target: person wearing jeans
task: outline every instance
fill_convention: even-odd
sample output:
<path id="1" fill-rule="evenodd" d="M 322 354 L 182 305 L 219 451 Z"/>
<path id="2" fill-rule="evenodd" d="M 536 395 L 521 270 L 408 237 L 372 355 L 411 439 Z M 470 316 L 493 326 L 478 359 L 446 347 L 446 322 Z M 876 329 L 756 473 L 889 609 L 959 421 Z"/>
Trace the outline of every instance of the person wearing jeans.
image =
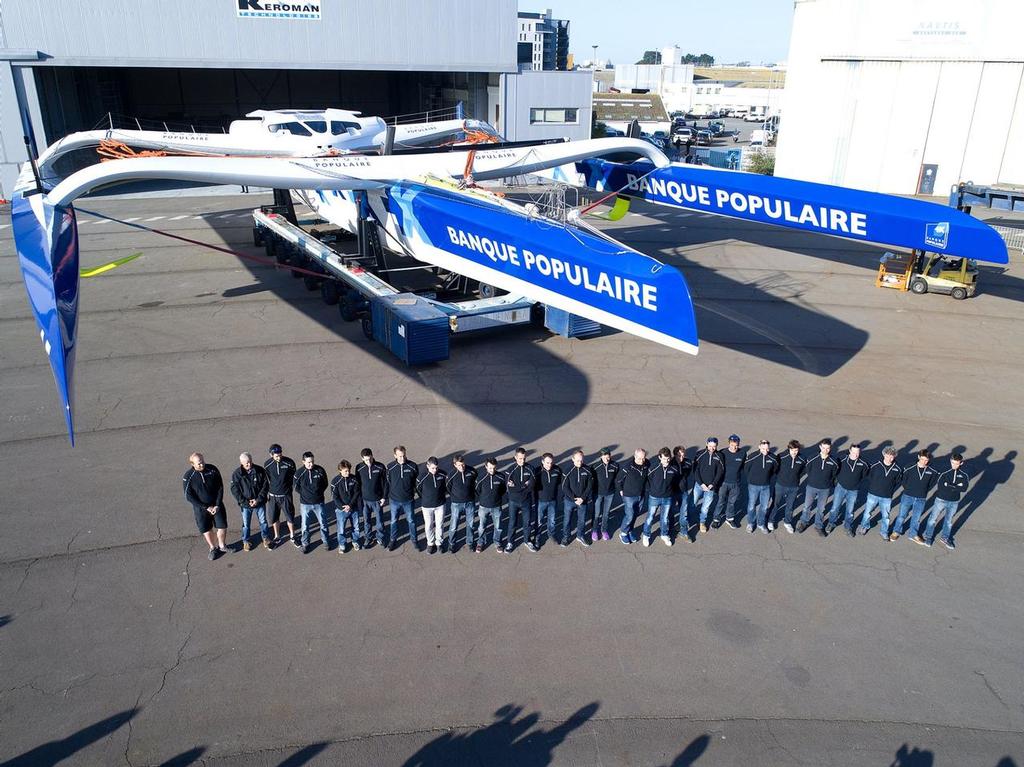
<path id="1" fill-rule="evenodd" d="M 523 543 L 531 551 L 537 551 L 536 547 L 531 537 L 534 495 L 536 479 L 534 469 L 526 461 L 526 450 L 520 446 L 514 453 L 514 463 L 506 473 L 506 493 L 509 516 L 509 533 L 506 544 L 506 553 L 513 550 L 517 518 L 521 524 Z"/>
<path id="2" fill-rule="evenodd" d="M 632 460 L 622 464 L 618 475 L 617 488 L 623 501 L 624 515 L 619 532 L 620 541 L 626 545 L 633 543 L 632 529 L 634 518 L 641 511 L 643 499 L 646 493 L 649 473 L 649 467 L 646 451 L 639 447 L 635 452 Z"/>
<path id="3" fill-rule="evenodd" d="M 302 456 L 302 467 L 297 468 L 293 481 L 294 489 L 299 493 L 301 521 L 301 548 L 304 554 L 308 552 L 310 540 L 310 520 L 315 513 L 319 523 L 320 535 L 325 551 L 329 550 L 328 526 L 325 512 L 324 497 L 328 484 L 327 473 L 322 467 L 314 463 L 314 453 L 306 451 Z"/>
<path id="4" fill-rule="evenodd" d="M 910 521 L 907 532 L 913 542 L 924 545 L 924 540 L 918 533 L 920 519 L 925 507 L 928 494 L 937 482 L 938 472 L 929 466 L 931 455 L 928 450 L 923 450 L 918 453 L 918 459 L 916 464 L 903 470 L 903 489 L 898 514 L 889 537 L 891 541 L 896 541 L 902 532 L 904 523 L 909 513 Z"/>
<path id="5" fill-rule="evenodd" d="M 563 522 L 560 546 L 565 547 L 569 542 L 568 532 L 573 512 L 577 514 L 576 539 L 580 544 L 586 546 L 590 545 L 585 536 L 588 512 L 594 496 L 594 474 L 584 463 L 584 455 L 582 450 L 578 449 L 572 453 L 572 466 L 565 474 L 562 482 L 561 491 L 563 499 Z"/>
<path id="6" fill-rule="evenodd" d="M 871 465 L 868 472 L 868 492 L 859 529 L 862 536 L 869 531 L 872 511 L 877 507 L 880 513 L 880 533 L 883 539 L 888 540 L 892 497 L 902 481 L 903 471 L 896 463 L 897 450 L 890 446 L 882 450 L 883 460 Z"/>
<path id="7" fill-rule="evenodd" d="M 397 519 L 399 511 L 403 513 L 406 521 L 410 540 L 414 547 L 419 548 L 417 532 L 413 511 L 416 486 L 419 475 L 419 467 L 415 462 L 408 460 L 405 447 L 400 445 L 393 449 L 395 460 L 387 466 L 386 483 L 389 508 L 389 542 L 391 550 L 397 549 Z"/>
<path id="8" fill-rule="evenodd" d="M 424 519 L 425 536 L 429 554 L 434 554 L 439 546 L 443 548 L 443 520 L 447 495 L 447 476 L 438 466 L 438 459 L 432 455 L 426 462 L 427 472 L 417 481 L 417 488 L 420 498 L 421 512 Z"/>
<path id="9" fill-rule="evenodd" d="M 673 464 L 676 468 L 678 473 L 676 482 L 672 494 L 672 506 L 670 512 L 670 520 L 675 517 L 678 521 L 679 535 L 689 538 L 689 494 L 688 485 L 691 466 L 686 454 L 686 448 L 678 444 L 673 450 Z"/>
<path id="10" fill-rule="evenodd" d="M 352 476 L 352 466 L 347 460 L 341 460 L 338 465 L 338 475 L 333 478 L 330 485 L 335 508 L 336 528 L 336 536 L 339 553 L 344 554 L 348 549 L 349 542 L 348 523 L 351 522 L 352 532 L 351 539 L 357 551 L 361 548 L 360 539 L 360 514 L 362 503 L 358 480 Z"/>
<path id="11" fill-rule="evenodd" d="M 506 489 L 507 479 L 502 473 L 496 470 L 496 460 L 492 457 L 485 462 L 485 473 L 477 480 L 476 489 L 476 495 L 479 506 L 477 540 L 475 551 L 481 553 L 486 542 L 485 533 L 487 520 L 491 518 L 493 530 L 493 542 L 497 553 L 504 553 L 501 542 L 501 509 Z"/>
<path id="12" fill-rule="evenodd" d="M 813 523 L 820 536 L 826 536 L 824 516 L 829 496 L 839 470 L 838 464 L 830 455 L 832 445 L 831 440 L 826 438 L 819 441 L 819 455 L 806 463 L 805 470 L 807 477 L 804 511 L 797 529 L 801 533 Z"/>
<path id="13" fill-rule="evenodd" d="M 943 522 L 941 541 L 950 550 L 955 549 L 952 534 L 952 524 L 961 496 L 967 489 L 969 482 L 969 475 L 962 470 L 963 456 L 955 452 L 950 459 L 950 469 L 940 474 L 936 482 L 936 492 L 931 512 L 927 520 L 924 537 L 927 546 L 934 541 L 935 529 L 939 521 Z"/>
<path id="14" fill-rule="evenodd" d="M 658 452 L 659 464 L 649 471 L 647 488 L 648 494 L 648 512 L 643 526 L 642 541 L 645 547 L 650 545 L 653 519 L 660 510 L 659 530 L 661 541 L 669 546 L 673 545 L 670 533 L 671 496 L 673 490 L 678 484 L 678 470 L 672 461 L 672 453 L 666 446 Z"/>
<path id="15" fill-rule="evenodd" d="M 744 469 L 746 476 L 748 494 L 747 515 L 747 533 L 753 533 L 755 526 L 764 533 L 768 533 L 773 527 L 768 519 L 768 514 L 771 503 L 771 485 L 779 466 L 778 460 L 770 451 L 770 442 L 763 438 L 759 443 L 758 452 L 747 458 Z"/>
<path id="16" fill-rule="evenodd" d="M 376 461 L 371 448 L 363 448 L 360 453 L 361 461 L 356 470 L 356 477 L 360 484 L 360 492 L 362 499 L 362 517 L 365 546 L 369 548 L 373 543 L 371 536 L 371 520 L 375 520 L 374 531 L 377 544 L 383 546 L 384 542 L 383 517 L 383 508 L 387 494 L 386 483 L 387 469 L 383 463 Z"/>
<path id="17" fill-rule="evenodd" d="M 709 437 L 706 442 L 706 448 L 696 455 L 692 465 L 692 473 L 694 480 L 693 496 L 695 508 L 699 508 L 699 514 L 700 532 L 705 534 L 708 530 L 707 521 L 708 515 L 725 475 L 725 463 L 717 451 L 718 441 L 716 437 Z"/>
<path id="18" fill-rule="evenodd" d="M 867 475 L 870 468 L 867 463 L 860 458 L 861 449 L 859 445 L 851 445 L 847 456 L 839 464 L 833 501 L 826 532 L 830 534 L 837 525 L 841 514 L 845 510 L 844 528 L 850 537 L 854 537 L 855 508 L 861 483 Z"/>
<path id="19" fill-rule="evenodd" d="M 740 443 L 741 439 L 738 435 L 734 434 L 729 437 L 729 443 L 727 449 L 718 454 L 724 463 L 724 473 L 722 482 L 718 489 L 718 497 L 715 509 L 714 526 L 721 526 L 724 522 L 733 528 L 738 528 L 739 524 L 735 519 L 735 507 L 740 495 L 740 483 L 747 456 L 746 450 L 740 450 Z"/>
<path id="20" fill-rule="evenodd" d="M 242 538 L 243 550 L 251 551 L 250 534 L 251 515 L 255 512 L 260 526 L 263 547 L 270 549 L 270 530 L 266 515 L 266 505 L 269 492 L 269 480 L 266 472 L 261 466 L 253 464 L 251 453 L 244 452 L 239 455 L 240 466 L 234 471 L 231 479 L 230 490 L 240 508 L 242 523 Z"/>
<path id="21" fill-rule="evenodd" d="M 558 510 L 558 497 L 563 478 L 562 470 L 554 462 L 554 456 L 550 453 L 543 453 L 540 469 L 536 470 L 537 507 L 535 541 L 536 545 L 540 546 L 540 536 L 542 525 L 546 525 L 547 536 L 549 540 L 554 539 L 557 514 Z"/>
<path id="22" fill-rule="evenodd" d="M 794 533 L 793 518 L 793 511 L 798 498 L 800 481 L 806 466 L 806 460 L 800 455 L 801 443 L 796 440 L 790 440 L 787 446 L 787 454 L 783 456 L 778 456 L 779 465 L 776 480 L 774 504 L 776 510 L 781 506 L 783 510 L 783 523 L 786 530 L 790 533 Z M 772 515 L 778 521 L 777 512 L 769 516 L 768 527 L 769 531 L 773 528 Z"/>
<path id="23" fill-rule="evenodd" d="M 599 461 L 591 467 L 595 478 L 595 499 L 594 522 L 591 537 L 592 541 L 603 540 L 609 540 L 608 521 L 611 508 L 615 499 L 615 492 L 618 479 L 619 466 L 611 460 L 611 452 L 606 448 L 601 450 Z"/>
<path id="24" fill-rule="evenodd" d="M 466 544 L 468 548 L 473 549 L 474 545 L 474 527 L 476 506 L 475 501 L 475 491 L 477 476 L 477 472 L 475 468 L 466 465 L 463 454 L 457 454 L 453 460 L 453 471 L 447 476 L 447 494 L 450 501 L 451 517 L 448 533 L 448 551 L 455 553 L 455 537 L 460 516 L 465 515 L 465 528 Z"/>

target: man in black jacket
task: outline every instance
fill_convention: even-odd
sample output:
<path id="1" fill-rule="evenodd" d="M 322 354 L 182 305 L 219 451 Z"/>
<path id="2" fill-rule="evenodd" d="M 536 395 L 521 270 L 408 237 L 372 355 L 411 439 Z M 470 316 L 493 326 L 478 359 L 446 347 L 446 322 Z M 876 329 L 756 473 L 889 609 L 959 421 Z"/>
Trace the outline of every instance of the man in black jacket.
<path id="1" fill-rule="evenodd" d="M 897 450 L 890 446 L 882 450 L 882 461 L 876 462 L 868 470 L 868 491 L 863 515 L 860 526 L 862 536 L 869 531 L 871 512 L 877 507 L 880 513 L 880 535 L 888 542 L 891 506 L 894 493 L 901 486 L 903 471 L 896 462 Z"/>
<path id="2" fill-rule="evenodd" d="M 453 460 L 453 471 L 447 476 L 447 489 L 450 502 L 451 517 L 448 533 L 448 550 L 452 553 L 456 552 L 455 537 L 460 516 L 465 515 L 465 531 L 466 545 L 471 551 L 474 547 L 474 526 L 476 505 L 475 500 L 475 490 L 477 478 L 477 472 L 475 468 L 467 465 L 462 454 L 457 454 Z"/>
<path id="3" fill-rule="evenodd" d="M 419 468 L 417 464 L 407 459 L 405 446 L 399 445 L 393 449 L 395 460 L 387 466 L 386 483 L 389 508 L 389 541 L 391 550 L 397 549 L 397 517 L 399 510 L 403 511 L 407 524 L 410 542 L 419 550 L 418 537 L 413 513 L 416 484 L 419 476 Z"/>
<path id="4" fill-rule="evenodd" d="M 244 551 L 250 551 L 252 547 L 250 541 L 250 527 L 251 517 L 254 511 L 259 522 L 263 546 L 270 550 L 270 532 L 265 511 L 269 490 L 268 475 L 262 467 L 253 464 L 251 453 L 244 452 L 239 455 L 240 466 L 234 470 L 231 480 L 230 491 L 240 508 L 242 522 L 241 535 L 242 547 Z"/>
<path id="5" fill-rule="evenodd" d="M 740 449 L 740 437 L 734 434 L 729 437 L 729 443 L 727 449 L 719 454 L 724 464 L 724 472 L 722 481 L 718 491 L 718 500 L 715 511 L 715 527 L 720 526 L 724 522 L 734 529 L 740 527 L 735 518 L 735 504 L 739 496 L 741 478 L 748 451 Z"/>
<path id="6" fill-rule="evenodd" d="M 226 511 L 223 502 L 223 482 L 219 470 L 213 464 L 206 464 L 202 453 L 194 452 L 189 457 L 191 468 L 182 475 L 184 498 L 193 508 L 196 526 L 210 547 L 208 558 L 212 561 L 221 553 L 227 553 L 225 539 L 227 526 Z M 216 540 L 213 534 L 216 528 Z"/>
<path id="7" fill-rule="evenodd" d="M 361 461 L 356 470 L 356 477 L 360 484 L 360 493 L 362 500 L 362 508 L 364 543 L 368 549 L 374 544 L 371 535 L 371 520 L 375 520 L 374 529 L 377 545 L 384 545 L 383 519 L 386 494 L 387 470 L 383 463 L 376 461 L 370 448 L 363 448 L 360 453 Z"/>
<path id="8" fill-rule="evenodd" d="M 648 510 L 642 532 L 642 542 L 645 547 L 650 546 L 652 535 L 652 526 L 655 515 L 660 511 L 659 530 L 660 538 L 665 545 L 672 546 L 670 531 L 671 492 L 678 486 L 678 471 L 672 460 L 672 452 L 664 446 L 658 453 L 659 463 L 650 469 L 647 480 L 648 502 Z"/>
<path id="9" fill-rule="evenodd" d="M 691 464 L 687 457 L 685 446 L 677 445 L 673 450 L 673 464 L 677 470 L 676 484 L 672 494 L 672 507 L 670 513 L 670 519 L 678 514 L 679 534 L 689 539 L 689 478 L 691 470 Z"/>
<path id="10" fill-rule="evenodd" d="M 804 511 L 797 529 L 801 533 L 813 523 L 819 535 L 824 537 L 826 533 L 824 527 L 824 515 L 830 493 L 839 470 L 838 464 L 830 455 L 832 444 L 830 439 L 826 438 L 819 441 L 819 455 L 806 463 L 805 470 L 807 480 Z"/>
<path id="11" fill-rule="evenodd" d="M 784 527 L 790 534 L 794 533 L 793 518 L 793 511 L 799 491 L 800 480 L 805 468 L 806 461 L 800 454 L 801 444 L 796 440 L 790 440 L 787 447 L 787 454 L 779 457 L 779 466 L 776 478 L 775 507 L 783 506 L 784 511 L 783 516 Z M 770 515 L 768 523 L 769 532 L 774 529 Z"/>
<path id="12" fill-rule="evenodd" d="M 930 546 L 934 539 L 934 532 L 938 522 L 943 521 L 941 541 L 950 550 L 955 549 L 952 534 L 952 523 L 962 494 L 967 490 L 970 478 L 962 468 L 963 456 L 958 453 L 953 453 L 950 458 L 950 469 L 939 474 L 936 483 L 936 491 L 932 509 L 927 521 L 924 536 L 925 544 Z"/>
<path id="13" fill-rule="evenodd" d="M 851 445 L 847 455 L 839 464 L 839 468 L 830 516 L 826 532 L 830 534 L 837 524 L 845 506 L 845 519 L 844 524 L 847 535 L 851 537 L 856 536 L 853 527 L 855 517 L 855 508 L 861 483 L 867 476 L 870 466 L 860 458 L 861 449 L 859 445 Z"/>
<path id="14" fill-rule="evenodd" d="M 537 520 L 536 543 L 539 547 L 542 526 L 546 526 L 547 538 L 552 541 L 555 537 L 555 528 L 558 509 L 558 498 L 563 478 L 562 469 L 555 464 L 553 453 L 544 453 L 542 457 L 541 466 L 536 472 L 537 494 Z"/>
<path id="15" fill-rule="evenodd" d="M 308 552 L 310 540 L 310 523 L 312 516 L 316 515 L 319 525 L 321 539 L 325 552 L 330 550 L 327 520 L 325 510 L 325 493 L 328 486 L 328 477 L 326 471 L 320 466 L 314 463 L 314 454 L 308 451 L 302 454 L 302 467 L 297 468 L 293 484 L 299 495 L 301 523 L 301 549 L 304 554 Z"/>
<path id="16" fill-rule="evenodd" d="M 531 539 L 534 493 L 536 478 L 534 470 L 526 461 L 526 451 L 522 446 L 515 451 L 513 464 L 506 473 L 509 520 L 509 533 L 505 548 L 507 554 L 513 550 L 517 518 L 521 520 L 523 542 L 531 552 L 536 552 L 537 548 Z"/>
<path id="17" fill-rule="evenodd" d="M 746 459 L 745 468 L 748 491 L 747 520 L 747 533 L 753 533 L 755 526 L 765 533 L 769 532 L 768 510 L 771 503 L 771 486 L 779 466 L 778 460 L 771 452 L 770 442 L 763 438 L 759 443 L 759 451 Z"/>
<path id="18" fill-rule="evenodd" d="M 572 465 L 565 474 L 561 487 L 563 499 L 563 514 L 562 537 L 559 546 L 566 547 L 569 543 L 568 532 L 573 512 L 577 514 L 576 539 L 582 546 L 590 545 L 585 536 L 586 522 L 590 505 L 593 501 L 594 485 L 593 473 L 584 463 L 584 455 L 582 450 L 578 449 L 572 453 Z"/>
<path id="19" fill-rule="evenodd" d="M 903 470 L 903 492 L 900 502 L 899 510 L 890 535 L 890 541 L 898 540 L 908 513 L 910 514 L 910 521 L 907 533 L 912 541 L 921 545 L 925 543 L 918 533 L 920 519 L 927 501 L 927 496 L 937 482 L 938 472 L 929 466 L 931 455 L 928 450 L 921 450 L 918 455 L 916 464 Z"/>
<path id="20" fill-rule="evenodd" d="M 707 517 L 725 474 L 725 464 L 717 450 L 718 440 L 714 437 L 708 437 L 705 449 L 696 454 L 692 466 L 694 504 L 695 509 L 699 508 L 700 533 L 708 532 Z"/>
<path id="21" fill-rule="evenodd" d="M 356 550 L 361 549 L 360 540 L 360 514 L 362 502 L 359 482 L 352 474 L 351 464 L 346 460 L 341 460 L 338 465 L 338 473 L 331 481 L 330 485 L 335 508 L 336 526 L 336 536 L 339 553 L 343 554 L 348 551 L 349 540 L 347 526 L 351 521 L 352 531 L 351 540 Z"/>
<path id="22" fill-rule="evenodd" d="M 420 497 L 421 512 L 424 520 L 425 536 L 429 554 L 434 554 L 439 546 L 443 548 L 444 544 L 443 527 L 443 520 L 447 495 L 447 477 L 444 471 L 439 468 L 437 458 L 431 455 L 427 460 L 426 465 L 427 471 L 417 480 L 417 491 Z"/>
<path id="23" fill-rule="evenodd" d="M 492 539 L 497 553 L 503 553 L 501 538 L 501 508 L 504 502 L 507 479 L 502 473 L 497 471 L 497 463 L 493 457 L 487 459 L 485 463 L 485 473 L 477 479 L 475 491 L 479 506 L 478 529 L 477 541 L 475 551 L 482 552 L 485 544 L 485 530 L 488 517 L 492 520 L 493 535 Z"/>
<path id="24" fill-rule="evenodd" d="M 275 443 L 271 445 L 268 451 L 270 456 L 264 463 L 264 469 L 268 474 L 269 488 L 266 513 L 273 530 L 273 541 L 275 545 L 280 540 L 279 533 L 280 518 L 283 512 L 289 531 L 289 540 L 297 547 L 301 546 L 296 536 L 294 506 L 292 489 L 296 464 L 291 458 L 284 456 L 281 446 Z"/>
<path id="25" fill-rule="evenodd" d="M 646 450 L 639 448 L 634 451 L 633 459 L 623 463 L 620 469 L 617 486 L 623 500 L 624 516 L 619 532 L 620 541 L 625 545 L 632 544 L 635 540 L 632 534 L 632 527 L 635 516 L 641 512 L 647 491 L 647 486 L 650 467 L 647 458 Z"/>
<path id="26" fill-rule="evenodd" d="M 611 452 L 606 448 L 601 450 L 599 461 L 591 467 L 595 477 L 595 505 L 593 529 L 591 535 L 591 540 L 596 541 L 600 539 L 609 540 L 608 523 L 609 514 L 614 501 L 619 469 L 618 465 L 611 460 Z"/>

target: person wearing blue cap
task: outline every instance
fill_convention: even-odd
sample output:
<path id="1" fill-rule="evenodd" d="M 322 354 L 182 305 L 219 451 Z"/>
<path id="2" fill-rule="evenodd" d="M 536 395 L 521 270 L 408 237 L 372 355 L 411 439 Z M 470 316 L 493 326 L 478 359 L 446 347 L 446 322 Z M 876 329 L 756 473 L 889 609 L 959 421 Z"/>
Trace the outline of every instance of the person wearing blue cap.
<path id="1" fill-rule="evenodd" d="M 724 522 L 734 529 L 740 527 L 735 518 L 735 512 L 734 508 L 739 495 L 742 472 L 746 461 L 747 451 L 739 449 L 741 438 L 733 433 L 729 438 L 728 448 L 720 454 L 722 460 L 724 464 L 724 475 L 718 494 L 718 499 L 715 511 L 713 526 L 718 527 Z"/>

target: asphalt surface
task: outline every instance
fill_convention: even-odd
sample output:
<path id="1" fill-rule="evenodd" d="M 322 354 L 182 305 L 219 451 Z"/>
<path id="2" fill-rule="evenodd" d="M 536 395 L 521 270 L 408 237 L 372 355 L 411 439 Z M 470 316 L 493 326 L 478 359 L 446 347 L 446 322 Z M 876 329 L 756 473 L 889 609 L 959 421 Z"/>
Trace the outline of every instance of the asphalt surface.
<path id="1" fill-rule="evenodd" d="M 51 378 L 25 299 L 8 226 L 0 229 L 0 515 L 0 764 L 261 765 L 827 765 L 1007 767 L 1024 764 L 1024 615 L 1022 567 L 1024 481 L 1017 467 L 1022 431 L 1024 269 L 1018 253 L 1007 271 L 985 268 L 979 296 L 965 302 L 874 288 L 878 248 L 699 215 L 641 207 L 610 228 L 622 240 L 683 269 L 697 303 L 702 347 L 696 359 L 619 333 L 575 342 L 530 329 L 454 342 L 450 362 L 408 370 L 287 273 L 80 214 L 83 268 L 141 251 L 140 259 L 83 282 L 78 363 L 78 446 L 69 449 Z M 880 539 L 719 530 L 673 547 L 608 544 L 498 556 L 492 551 L 428 557 L 409 546 L 341 555 L 318 546 L 305 558 L 291 546 L 229 555 L 210 563 L 179 489 L 188 454 L 197 448 L 229 475 L 241 449 L 261 457 L 275 440 L 293 457 L 310 448 L 327 467 L 369 445 L 383 455 L 402 442 L 414 460 L 463 452 L 507 458 L 518 444 L 568 460 L 569 451 L 693 445 L 736 431 L 749 444 L 832 437 L 840 450 L 857 441 L 871 458 L 892 443 L 905 463 L 922 446 L 934 449 L 939 467 L 959 449 L 974 480 L 962 507 L 955 552 Z M 81 207 L 255 254 L 247 212 L 266 196 L 82 201 Z M 229 502 L 230 542 L 238 539 L 239 515 Z"/>

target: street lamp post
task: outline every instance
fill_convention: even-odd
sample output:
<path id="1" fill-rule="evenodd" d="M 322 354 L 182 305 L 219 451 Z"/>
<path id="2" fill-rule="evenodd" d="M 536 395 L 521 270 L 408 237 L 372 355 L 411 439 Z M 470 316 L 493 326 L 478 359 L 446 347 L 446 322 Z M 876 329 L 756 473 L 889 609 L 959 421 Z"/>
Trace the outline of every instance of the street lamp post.
<path id="1" fill-rule="evenodd" d="M 592 68 L 596 70 L 597 68 L 597 53 L 598 45 L 594 44 L 596 45 L 592 45 L 593 52 L 592 63 Z"/>

